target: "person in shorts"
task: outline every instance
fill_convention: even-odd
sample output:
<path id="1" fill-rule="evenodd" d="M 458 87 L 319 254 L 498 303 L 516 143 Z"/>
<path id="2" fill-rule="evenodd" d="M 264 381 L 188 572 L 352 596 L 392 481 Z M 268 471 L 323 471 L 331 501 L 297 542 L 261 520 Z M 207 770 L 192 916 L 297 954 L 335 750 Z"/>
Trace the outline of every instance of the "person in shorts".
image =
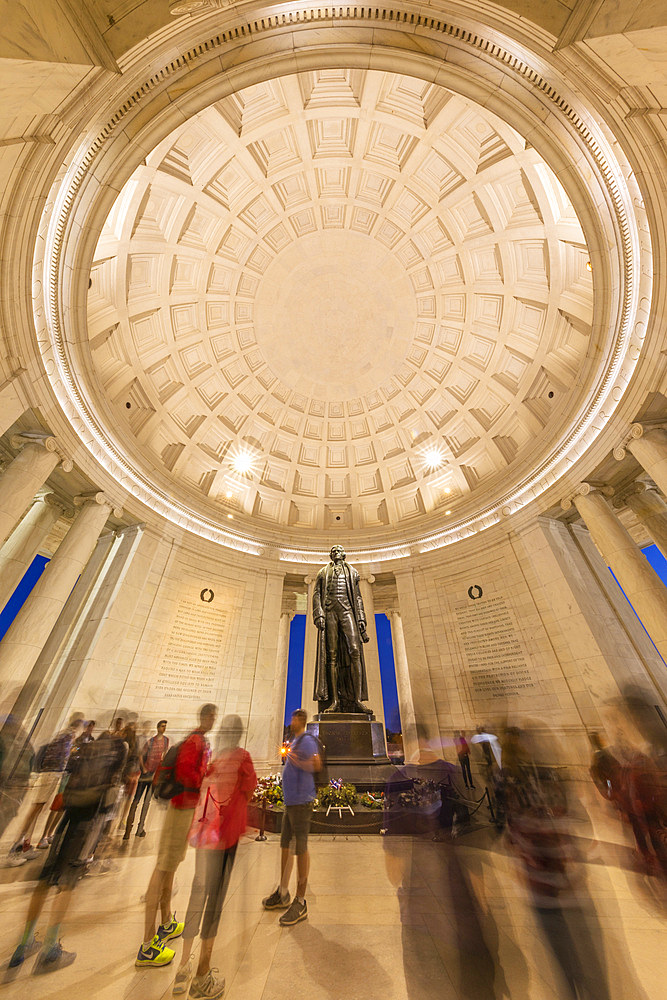
<path id="1" fill-rule="evenodd" d="M 86 861 L 103 825 L 107 813 L 115 801 L 117 785 L 125 765 L 126 747 L 114 741 L 95 741 L 80 748 L 71 762 L 69 780 L 64 793 L 64 812 L 37 883 L 30 900 L 24 932 L 9 962 L 9 970 L 16 970 L 35 952 L 40 951 L 32 971 L 36 975 L 55 971 L 71 964 L 76 958 L 76 953 L 65 951 L 60 942 L 61 927 L 69 908 L 74 887 L 85 870 Z M 51 888 L 59 890 L 52 904 L 46 935 L 43 942 L 36 940 L 35 929 Z"/>
<path id="2" fill-rule="evenodd" d="M 38 856 L 37 850 L 32 845 L 31 840 L 37 821 L 45 806 L 50 805 L 58 792 L 73 744 L 83 729 L 84 720 L 82 713 L 75 713 L 71 718 L 66 729 L 38 750 L 35 761 L 36 777 L 32 786 L 32 795 L 33 803 L 20 835 L 10 850 L 8 863 L 15 867 Z M 46 849 L 50 844 L 45 834 L 36 846 Z"/>
<path id="3" fill-rule="evenodd" d="M 292 714 L 290 726 L 292 737 L 285 759 L 282 778 L 284 805 L 281 832 L 281 874 L 279 887 L 262 901 L 265 909 L 286 909 L 280 920 L 280 925 L 289 926 L 307 918 L 307 905 L 305 897 L 309 868 L 308 837 L 316 791 L 314 776 L 322 767 L 318 741 L 306 731 L 307 712 L 300 708 Z M 289 882 L 293 865 L 292 842 L 297 861 L 297 883 L 296 894 L 290 906 Z"/>
<path id="4" fill-rule="evenodd" d="M 171 909 L 171 897 L 175 872 L 185 857 L 188 845 L 188 837 L 199 798 L 201 786 L 207 771 L 210 759 L 210 746 L 207 736 L 215 724 L 217 708 L 214 704 L 206 704 L 200 709 L 198 726 L 179 747 L 173 776 L 183 787 L 183 791 L 170 800 L 162 828 L 156 865 L 150 880 L 145 900 L 145 929 L 144 940 L 138 951 L 135 965 L 139 967 L 163 967 L 174 959 L 174 951 L 166 947 L 166 942 L 183 934 L 184 924 L 177 921 Z M 162 923 L 156 927 L 158 906 L 161 912 Z"/>

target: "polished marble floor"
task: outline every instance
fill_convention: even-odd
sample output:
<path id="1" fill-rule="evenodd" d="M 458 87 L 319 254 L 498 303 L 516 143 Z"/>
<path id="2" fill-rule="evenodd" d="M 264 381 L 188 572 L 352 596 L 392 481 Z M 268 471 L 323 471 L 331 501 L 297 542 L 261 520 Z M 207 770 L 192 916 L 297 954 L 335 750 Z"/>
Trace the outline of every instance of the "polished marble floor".
<path id="1" fill-rule="evenodd" d="M 276 835 L 260 844 L 249 834 L 240 846 L 212 962 L 227 977 L 227 1000 L 356 1000 L 501 1000 L 552 1000 L 569 996 L 539 933 L 517 866 L 503 838 L 484 825 L 457 840 L 456 847 L 404 837 L 312 837 L 312 868 L 308 896 L 309 920 L 291 928 L 280 928 L 277 914 L 262 911 L 259 899 L 276 885 L 279 853 Z M 154 862 L 160 813 L 152 809 L 152 828 L 144 841 L 132 839 L 128 851 L 115 854 L 118 872 L 80 882 L 62 937 L 64 947 L 79 954 L 73 966 L 41 978 L 30 976 L 31 961 L 14 980 L 0 985 L 0 1000 L 64 1000 L 73 996 L 94 1000 L 157 1000 L 170 996 L 175 968 L 137 970 L 132 963 L 142 934 L 142 897 Z M 586 843 L 587 862 L 580 867 L 603 942 L 598 944 L 609 972 L 612 1000 L 660 1000 L 667 995 L 667 953 L 663 903 L 653 881 L 631 870 L 629 845 L 618 823 L 591 800 L 594 844 Z M 0 869 L 0 903 L 4 925 L 0 957 L 5 966 L 23 924 L 28 897 L 42 861 L 36 860 L 18 869 Z M 184 915 L 193 869 L 192 850 L 177 875 L 176 911 Z"/>

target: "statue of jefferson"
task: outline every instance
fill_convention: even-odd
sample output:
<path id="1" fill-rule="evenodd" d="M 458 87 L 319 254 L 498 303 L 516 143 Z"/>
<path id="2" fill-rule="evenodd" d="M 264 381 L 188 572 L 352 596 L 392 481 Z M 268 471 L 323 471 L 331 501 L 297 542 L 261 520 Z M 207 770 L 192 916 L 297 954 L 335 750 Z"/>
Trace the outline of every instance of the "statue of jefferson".
<path id="1" fill-rule="evenodd" d="M 362 703 L 368 697 L 363 645 L 369 641 L 366 629 L 366 617 L 359 587 L 359 572 L 346 563 L 346 553 L 341 545 L 334 545 L 330 552 L 330 562 L 318 572 L 313 593 L 313 620 L 319 631 L 315 672 L 314 699 L 320 703 L 327 703 L 326 713 L 345 712 L 372 714 L 372 710 Z"/>

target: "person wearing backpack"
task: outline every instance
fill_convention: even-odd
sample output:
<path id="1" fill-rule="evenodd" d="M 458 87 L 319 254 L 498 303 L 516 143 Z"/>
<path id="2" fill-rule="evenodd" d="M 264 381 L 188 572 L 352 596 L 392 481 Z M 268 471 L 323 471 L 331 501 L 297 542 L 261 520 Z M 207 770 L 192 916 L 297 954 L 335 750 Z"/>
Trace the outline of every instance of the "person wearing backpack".
<path id="1" fill-rule="evenodd" d="M 68 911 L 74 887 L 85 869 L 86 860 L 109 811 L 113 808 L 117 795 L 117 788 L 126 762 L 127 748 L 123 742 L 101 738 L 79 748 L 68 763 L 70 776 L 64 791 L 64 812 L 30 901 L 24 932 L 9 962 L 9 970 L 18 969 L 28 957 L 40 951 L 32 971 L 36 975 L 55 971 L 72 964 L 77 953 L 64 951 L 59 939 L 60 928 Z M 59 890 L 51 909 L 51 917 L 43 943 L 37 940 L 35 933 L 36 923 L 45 905 L 48 893 L 53 886 Z"/>
<path id="2" fill-rule="evenodd" d="M 196 850 L 195 873 L 186 914 L 182 954 L 173 989 L 173 996 L 185 995 L 190 985 L 189 997 L 214 999 L 222 996 L 226 981 L 215 976 L 216 969 L 211 969 L 211 955 L 239 841 L 245 832 L 247 824 L 247 807 L 257 783 L 256 773 L 250 754 L 239 745 L 243 734 L 243 723 L 237 714 L 224 717 L 220 730 L 218 750 L 209 767 L 189 836 L 189 842 Z M 195 939 L 201 929 L 201 948 L 195 975 L 191 956 Z"/>
<path id="3" fill-rule="evenodd" d="M 279 887 L 261 902 L 265 909 L 286 909 L 280 920 L 281 926 L 290 926 L 308 917 L 307 905 L 305 897 L 309 868 L 308 837 L 316 791 L 315 775 L 322 767 L 319 741 L 306 731 L 307 712 L 298 708 L 292 715 L 290 727 L 293 737 L 285 758 L 282 779 L 283 796 L 285 804 L 281 829 L 281 875 Z M 297 859 L 297 888 L 295 896 L 290 906 L 289 882 L 293 864 L 293 857 L 290 850 L 292 839 L 295 843 L 294 853 Z"/>
<path id="4" fill-rule="evenodd" d="M 167 942 L 183 934 L 184 924 L 177 921 L 171 907 L 171 896 L 175 872 L 185 857 L 188 845 L 188 836 L 200 794 L 200 790 L 210 760 L 210 746 L 207 736 L 215 724 L 217 706 L 205 703 L 200 710 L 198 727 L 180 744 L 169 751 L 162 762 L 166 770 L 176 750 L 170 789 L 171 794 L 161 833 L 157 861 L 147 889 L 145 907 L 145 933 L 135 961 L 136 967 L 163 967 L 174 959 L 174 951 L 166 947 Z M 165 798 L 161 767 L 156 776 L 155 793 L 158 798 Z M 162 922 L 156 927 L 158 906 L 161 912 Z"/>
<path id="5" fill-rule="evenodd" d="M 66 729 L 40 748 L 35 756 L 34 767 L 37 775 L 33 788 L 33 803 L 20 835 L 10 850 L 8 862 L 13 868 L 39 856 L 37 850 L 31 846 L 31 838 L 40 814 L 44 808 L 52 802 L 58 790 L 75 740 L 83 729 L 84 719 L 82 713 L 76 712 L 71 718 Z M 42 849 L 49 846 L 45 833 L 38 845 Z"/>

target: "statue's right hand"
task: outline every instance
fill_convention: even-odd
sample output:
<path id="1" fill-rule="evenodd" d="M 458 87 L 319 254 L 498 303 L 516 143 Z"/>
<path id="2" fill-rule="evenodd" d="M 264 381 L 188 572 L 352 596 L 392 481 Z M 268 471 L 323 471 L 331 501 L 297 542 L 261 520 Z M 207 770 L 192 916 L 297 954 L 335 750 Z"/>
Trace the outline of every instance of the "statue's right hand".
<path id="1" fill-rule="evenodd" d="M 320 618 L 315 619 L 315 624 L 318 629 L 318 630 L 323 631 L 325 628 L 325 618 L 322 617 Z"/>

